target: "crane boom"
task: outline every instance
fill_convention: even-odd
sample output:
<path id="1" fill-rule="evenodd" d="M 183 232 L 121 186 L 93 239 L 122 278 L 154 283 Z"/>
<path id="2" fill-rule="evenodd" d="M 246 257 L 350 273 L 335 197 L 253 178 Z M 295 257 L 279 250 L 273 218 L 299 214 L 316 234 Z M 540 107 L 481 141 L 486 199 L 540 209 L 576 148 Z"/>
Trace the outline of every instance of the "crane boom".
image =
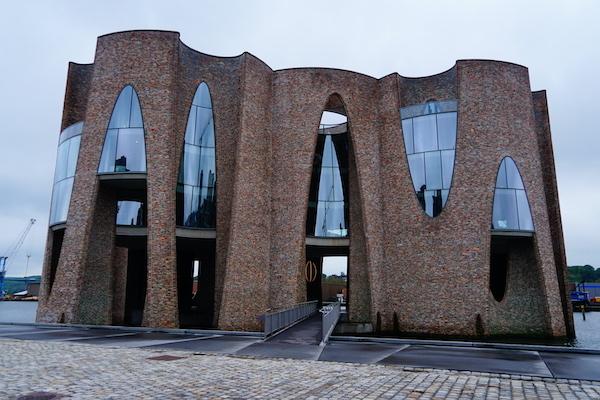
<path id="1" fill-rule="evenodd" d="M 24 242 L 29 232 L 37 219 L 31 218 L 27 224 L 26 228 L 22 231 L 14 245 L 8 248 L 4 255 L 0 255 L 0 297 L 4 296 L 4 280 L 6 272 L 6 268 L 9 258 L 13 257 L 18 251 Z"/>

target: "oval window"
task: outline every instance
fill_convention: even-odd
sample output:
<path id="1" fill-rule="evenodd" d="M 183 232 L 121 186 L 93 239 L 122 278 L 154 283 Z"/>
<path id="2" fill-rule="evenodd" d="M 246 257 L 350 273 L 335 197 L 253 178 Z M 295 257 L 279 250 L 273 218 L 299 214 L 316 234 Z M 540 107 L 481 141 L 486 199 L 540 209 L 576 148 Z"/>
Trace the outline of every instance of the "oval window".
<path id="1" fill-rule="evenodd" d="M 418 200 L 425 213 L 431 217 L 439 215 L 446 204 L 451 187 L 454 167 L 457 127 L 457 101 L 432 101 L 423 104 L 405 107 L 400 110 L 405 148 L 414 189 Z"/>

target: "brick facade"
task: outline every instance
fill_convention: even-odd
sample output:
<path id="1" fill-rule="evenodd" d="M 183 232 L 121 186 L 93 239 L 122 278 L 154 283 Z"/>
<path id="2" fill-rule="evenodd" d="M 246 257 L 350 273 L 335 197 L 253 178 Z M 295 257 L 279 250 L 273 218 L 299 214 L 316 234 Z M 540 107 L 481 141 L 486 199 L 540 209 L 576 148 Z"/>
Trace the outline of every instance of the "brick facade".
<path id="1" fill-rule="evenodd" d="M 538 92 L 532 94 L 526 67 L 497 61 L 463 60 L 444 73 L 425 78 L 406 78 L 394 73 L 378 79 L 354 72 L 320 68 L 303 68 L 274 71 L 248 52 L 232 58 L 207 56 L 184 45 L 176 32 L 134 31 L 100 36 L 93 65 L 70 64 L 62 128 L 81 120 L 85 122 L 65 234 L 55 274 L 51 271 L 53 232 L 49 232 L 43 275 L 38 321 L 105 324 L 120 323 L 123 317 L 123 273 L 116 264 L 127 264 L 127 255 L 115 244 L 114 195 L 98 181 L 97 170 L 107 125 L 115 99 L 124 85 L 131 84 L 139 95 L 146 135 L 147 173 L 147 288 L 143 322 L 145 326 L 178 327 L 175 192 L 188 111 L 198 83 L 206 82 L 211 91 L 216 135 L 217 201 L 214 326 L 224 329 L 260 330 L 259 315 L 270 309 L 292 305 L 307 298 L 303 270 L 305 259 L 305 222 L 317 129 L 322 112 L 337 101 L 348 117 L 350 131 L 349 196 L 350 200 L 349 297 L 350 321 L 370 322 L 383 331 L 452 335 L 533 334 L 547 336 L 573 336 L 572 317 L 564 288 L 565 260 L 546 99 Z M 454 176 L 448 202 L 440 216 L 431 219 L 423 212 L 415 196 L 404 148 L 399 108 L 432 100 L 458 100 L 458 124 Z M 504 156 L 511 156 L 519 167 L 529 198 L 536 233 L 529 246 L 516 245 L 511 254 L 505 301 L 496 302 L 489 290 L 492 203 L 497 167 Z"/>

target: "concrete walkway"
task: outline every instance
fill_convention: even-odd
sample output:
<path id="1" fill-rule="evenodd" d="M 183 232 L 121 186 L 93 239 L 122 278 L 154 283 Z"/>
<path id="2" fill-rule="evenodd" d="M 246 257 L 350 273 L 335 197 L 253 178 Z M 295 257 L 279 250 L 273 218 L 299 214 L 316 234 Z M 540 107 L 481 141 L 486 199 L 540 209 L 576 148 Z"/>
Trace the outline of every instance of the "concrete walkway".
<path id="1" fill-rule="evenodd" d="M 377 364 L 410 367 L 431 368 L 503 374 L 535 376 L 545 378 L 577 379 L 600 381 L 600 352 L 579 353 L 569 349 L 521 346 L 496 348 L 489 344 L 478 347 L 472 343 L 468 345 L 441 343 L 437 345 L 432 341 L 409 343 L 405 341 L 382 343 L 353 340 L 333 340 L 324 348 L 318 345 L 318 338 L 314 336 L 316 319 L 312 318 L 268 341 L 263 341 L 262 337 L 208 332 L 197 334 L 172 333 L 100 328 L 82 328 L 62 326 L 0 325 L 0 339 L 15 339 L 31 341 L 67 342 L 118 348 L 145 348 L 155 350 L 189 351 L 198 354 L 223 354 L 260 358 L 282 358 L 368 364 Z"/>

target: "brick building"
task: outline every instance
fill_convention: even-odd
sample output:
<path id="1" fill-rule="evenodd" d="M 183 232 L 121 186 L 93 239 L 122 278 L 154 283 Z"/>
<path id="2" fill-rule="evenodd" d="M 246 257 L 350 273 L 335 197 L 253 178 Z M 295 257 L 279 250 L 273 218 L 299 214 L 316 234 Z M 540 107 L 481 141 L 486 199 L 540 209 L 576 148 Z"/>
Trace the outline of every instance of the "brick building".
<path id="1" fill-rule="evenodd" d="M 133 31 L 100 36 L 93 64 L 69 64 L 69 68 L 37 321 L 100 324 L 123 324 L 165 327 L 211 327 L 246 330 L 260 329 L 259 316 L 268 310 L 319 298 L 324 257 L 341 256 L 347 259 L 348 321 L 371 323 L 375 330 L 427 334 L 573 336 L 573 325 L 565 290 L 566 264 L 545 91 L 531 92 L 527 68 L 499 61 L 460 60 L 449 70 L 429 77 L 407 78 L 394 73 L 378 79 L 355 72 L 323 68 L 300 68 L 275 71 L 248 52 L 236 57 L 215 57 L 195 51 L 181 42 L 177 32 Z"/>

